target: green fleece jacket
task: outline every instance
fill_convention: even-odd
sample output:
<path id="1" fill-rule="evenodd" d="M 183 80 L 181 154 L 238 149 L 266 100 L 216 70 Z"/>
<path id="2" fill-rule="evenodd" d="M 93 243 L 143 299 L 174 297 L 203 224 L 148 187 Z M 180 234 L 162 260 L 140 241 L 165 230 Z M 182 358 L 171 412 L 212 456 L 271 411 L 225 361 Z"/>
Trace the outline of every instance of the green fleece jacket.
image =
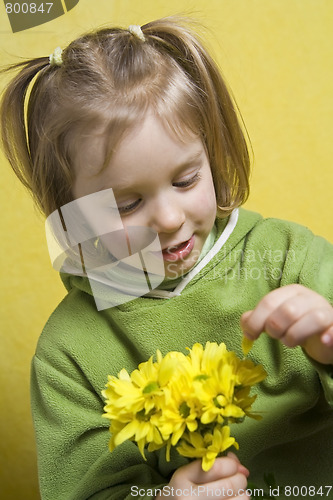
<path id="1" fill-rule="evenodd" d="M 166 485 L 175 469 L 186 463 L 186 459 L 173 452 L 170 463 L 165 461 L 164 451 L 148 453 L 144 462 L 135 443 L 125 442 L 111 453 L 108 449 L 109 421 L 102 417 L 104 403 L 101 393 L 105 386 L 108 374 L 116 375 L 124 367 L 130 372 L 159 349 L 165 354 L 171 350 L 184 351 L 196 342 L 222 341 L 241 357 L 241 340 L 240 317 L 243 312 L 254 308 L 260 299 L 273 289 L 293 283 L 300 283 L 320 293 L 333 303 L 333 246 L 299 225 L 274 219 L 264 219 L 258 214 L 240 209 L 237 224 L 229 230 L 224 221 L 217 220 L 217 241 L 197 271 L 173 292 L 166 292 L 163 298 L 142 297 L 113 308 L 97 311 L 88 280 L 77 276 L 62 276 L 69 292 L 48 321 L 40 338 L 32 364 L 32 408 L 37 442 L 39 475 L 42 500 L 119 500 L 155 498 L 155 490 Z M 306 498 L 333 498 L 333 367 L 312 363 L 299 347 L 291 349 L 263 334 L 255 343 L 249 356 L 254 362 L 262 364 L 269 375 L 256 389 L 258 396 L 253 408 L 265 416 L 260 422 L 247 418 L 242 424 L 233 424 L 232 431 L 240 445 L 238 455 L 241 461 L 250 471 L 250 479 L 259 489 L 264 486 L 263 475 L 273 473 L 279 489 L 279 499 L 295 498 L 287 487 L 302 487 Z"/>

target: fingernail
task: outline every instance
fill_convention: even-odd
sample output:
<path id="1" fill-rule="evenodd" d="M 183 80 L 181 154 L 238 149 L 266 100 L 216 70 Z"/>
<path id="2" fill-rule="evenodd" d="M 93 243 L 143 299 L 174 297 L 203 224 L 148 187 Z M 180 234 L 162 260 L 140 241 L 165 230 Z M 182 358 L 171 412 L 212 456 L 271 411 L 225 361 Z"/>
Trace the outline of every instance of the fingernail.
<path id="1" fill-rule="evenodd" d="M 239 472 L 247 477 L 249 477 L 250 473 L 248 469 L 244 466 L 240 464 L 238 468 L 238 470 Z"/>
<path id="2" fill-rule="evenodd" d="M 321 338 L 322 343 L 327 346 L 333 346 L 333 338 L 330 334 L 326 333 Z"/>

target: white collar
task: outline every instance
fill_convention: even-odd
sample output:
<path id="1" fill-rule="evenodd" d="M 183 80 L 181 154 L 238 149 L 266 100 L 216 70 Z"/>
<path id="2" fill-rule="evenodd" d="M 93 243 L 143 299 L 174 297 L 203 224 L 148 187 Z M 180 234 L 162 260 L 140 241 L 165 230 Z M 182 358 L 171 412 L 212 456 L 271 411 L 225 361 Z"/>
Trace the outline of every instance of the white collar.
<path id="1" fill-rule="evenodd" d="M 156 289 L 152 291 L 145 295 L 145 297 L 156 298 L 162 298 L 166 299 L 174 297 L 179 296 L 184 289 L 187 285 L 209 262 L 221 249 L 227 241 L 233 232 L 236 226 L 238 220 L 239 210 L 235 209 L 231 214 L 228 222 L 226 226 L 221 235 L 211 249 L 199 263 L 190 271 L 184 277 L 176 287 L 173 291 L 161 290 Z"/>

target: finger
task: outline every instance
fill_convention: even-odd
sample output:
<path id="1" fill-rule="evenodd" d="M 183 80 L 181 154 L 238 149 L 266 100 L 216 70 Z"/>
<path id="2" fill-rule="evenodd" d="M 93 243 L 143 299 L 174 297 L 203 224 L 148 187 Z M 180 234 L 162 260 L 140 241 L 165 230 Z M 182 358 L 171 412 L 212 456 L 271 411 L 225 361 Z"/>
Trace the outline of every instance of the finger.
<path id="1" fill-rule="evenodd" d="M 176 471 L 176 474 L 181 472 L 188 480 L 194 484 L 204 484 L 208 482 L 213 482 L 221 479 L 222 478 L 231 476 L 237 473 L 239 465 L 237 461 L 232 458 L 225 457 L 221 457 L 216 459 L 213 465 L 210 470 L 206 471 L 202 470 L 202 464 L 201 460 L 196 460 L 182 467 Z"/>
<path id="2" fill-rule="evenodd" d="M 293 333 L 304 335 L 305 340 L 308 331 L 315 334 L 319 332 L 315 326 L 316 321 L 321 323 L 325 329 L 329 326 L 329 312 L 331 309 L 333 317 L 333 309 L 329 307 L 321 297 L 311 293 L 300 293 L 289 298 L 280 304 L 266 319 L 264 326 L 264 331 L 274 338 L 287 339 L 292 337 Z M 314 316 L 312 321 L 304 325 L 303 317 L 308 319 L 309 314 Z M 301 322 L 303 330 L 299 332 L 297 325 Z M 327 319 L 322 323 L 324 315 Z M 318 319 L 316 320 L 317 315 Z"/>
<path id="3" fill-rule="evenodd" d="M 236 455 L 232 452 L 228 452 L 227 456 L 234 459 L 238 464 L 238 472 L 239 472 L 247 477 L 248 477 L 250 473 L 248 469 L 240 463 L 239 459 L 238 459 L 237 455 Z"/>
<path id="4" fill-rule="evenodd" d="M 329 327 L 321 336 L 313 336 L 309 338 L 302 346 L 311 358 L 323 364 L 327 364 L 329 365 L 333 364 L 333 327 Z M 330 339 L 331 345 L 327 345 L 323 342 L 323 338 L 328 335 Z"/>
<path id="5" fill-rule="evenodd" d="M 287 346 L 290 347 L 294 347 L 297 345 L 302 345 L 311 337 L 322 335 L 324 336 L 324 340 L 326 340 L 325 334 L 329 336 L 329 341 L 330 343 L 332 338 L 333 312 L 333 308 L 324 307 L 318 307 L 305 313 L 288 328 L 279 339 Z"/>
<path id="6" fill-rule="evenodd" d="M 272 291 L 262 298 L 253 311 L 249 311 L 242 315 L 241 325 L 245 335 L 249 338 L 255 340 L 264 331 L 265 323 L 272 312 L 284 302 L 294 296 L 303 292 L 303 288 L 299 285 L 295 284 L 276 289 Z"/>
<path id="7" fill-rule="evenodd" d="M 189 476 L 189 478 L 193 483 L 200 484 L 209 483 L 220 480 L 222 478 L 227 478 L 236 474 L 237 474 L 239 465 L 233 458 L 227 457 L 218 457 L 215 461 L 211 469 L 207 471 L 203 471 L 201 465 L 201 461 L 199 461 L 200 467 L 200 471 L 193 471 L 194 475 Z"/>
<path id="8" fill-rule="evenodd" d="M 243 335 L 247 338 L 251 340 L 252 340 L 253 337 L 252 336 L 247 330 L 247 322 L 253 312 L 252 310 L 248 311 L 247 311 L 242 314 L 240 320 L 240 325 L 243 331 Z"/>
<path id="9" fill-rule="evenodd" d="M 202 487 L 202 492 L 204 491 L 203 486 L 208 494 L 208 492 L 214 498 L 234 498 L 240 496 L 246 491 L 247 485 L 247 479 L 242 473 L 238 473 L 230 477 L 221 479 L 213 482 L 205 483 Z M 200 488 L 198 485 L 198 492 Z"/>
<path id="10" fill-rule="evenodd" d="M 245 326 L 245 324 L 252 313 L 254 311 L 250 310 L 245 312 L 244 312 L 241 317 L 241 322 L 242 326 L 244 324 Z"/>
<path id="11" fill-rule="evenodd" d="M 321 340 L 324 345 L 328 347 L 333 347 L 333 326 L 330 326 L 321 336 Z"/>

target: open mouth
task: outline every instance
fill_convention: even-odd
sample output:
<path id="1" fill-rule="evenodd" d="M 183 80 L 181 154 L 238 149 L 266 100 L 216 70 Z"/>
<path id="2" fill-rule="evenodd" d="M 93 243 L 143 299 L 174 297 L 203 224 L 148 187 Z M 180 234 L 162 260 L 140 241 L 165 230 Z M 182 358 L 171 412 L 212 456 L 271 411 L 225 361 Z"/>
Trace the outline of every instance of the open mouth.
<path id="1" fill-rule="evenodd" d="M 185 259 L 191 252 L 193 250 L 194 244 L 194 235 L 192 235 L 190 239 L 181 243 L 178 245 L 165 248 L 162 252 L 164 261 L 172 262 Z"/>

